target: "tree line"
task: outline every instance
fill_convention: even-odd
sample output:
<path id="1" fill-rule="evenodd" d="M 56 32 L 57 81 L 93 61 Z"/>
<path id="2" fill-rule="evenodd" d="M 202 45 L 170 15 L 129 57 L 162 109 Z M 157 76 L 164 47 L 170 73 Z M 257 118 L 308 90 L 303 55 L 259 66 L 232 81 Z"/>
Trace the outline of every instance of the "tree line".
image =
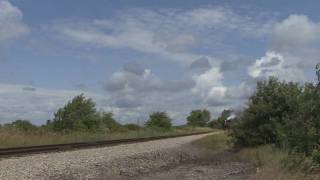
<path id="1" fill-rule="evenodd" d="M 123 125 L 116 121 L 113 116 L 112 112 L 97 111 L 95 102 L 91 99 L 86 97 L 82 94 L 80 94 L 67 103 L 62 107 L 57 110 L 54 114 L 53 119 L 47 120 L 45 124 L 39 127 L 33 124 L 27 120 L 17 120 L 13 122 L 2 125 L 2 128 L 6 128 L 19 130 L 24 131 L 32 131 L 36 130 L 40 128 L 49 131 L 66 133 L 73 132 L 81 131 L 90 132 L 105 132 L 116 131 L 120 130 L 124 128 L 131 130 L 136 130 L 142 128 L 142 126 L 137 124 L 127 124 Z M 215 123 L 216 119 L 211 119 L 211 115 L 209 111 L 205 109 L 201 110 L 193 110 L 187 118 L 187 125 L 195 127 L 222 127 L 222 125 L 218 123 Z M 143 126 L 149 128 L 157 128 L 167 130 L 172 128 L 172 120 L 166 112 L 154 112 L 150 114 L 148 119 Z"/>

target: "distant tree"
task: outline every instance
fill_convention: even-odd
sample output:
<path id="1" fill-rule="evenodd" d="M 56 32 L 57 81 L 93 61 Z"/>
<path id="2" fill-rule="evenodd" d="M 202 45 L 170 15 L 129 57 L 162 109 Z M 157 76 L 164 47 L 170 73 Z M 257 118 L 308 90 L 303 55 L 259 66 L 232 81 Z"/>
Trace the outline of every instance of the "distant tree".
<path id="1" fill-rule="evenodd" d="M 124 128 L 128 128 L 126 129 L 134 131 L 142 129 L 142 127 L 136 124 L 126 124 L 125 123 Z"/>
<path id="2" fill-rule="evenodd" d="M 232 110 L 225 109 L 224 111 L 223 109 L 223 111 L 217 120 L 218 126 L 220 128 L 224 128 L 226 120 L 231 116 Z"/>
<path id="3" fill-rule="evenodd" d="M 62 131 L 85 130 L 89 130 L 96 129 L 99 125 L 99 118 L 96 111 L 95 107 L 95 103 L 90 99 L 85 98 L 83 94 L 80 95 L 75 97 L 70 101 L 62 108 L 58 109 L 58 111 L 54 114 L 54 118 L 52 122 L 52 126 L 54 130 L 58 131 Z"/>
<path id="4" fill-rule="evenodd" d="M 102 111 L 98 113 L 95 107 L 95 103 L 89 98 L 85 98 L 83 94 L 82 94 L 75 97 L 70 101 L 63 107 L 58 109 L 54 116 L 53 120 L 48 120 L 44 128 L 56 131 L 70 132 L 73 131 L 107 131 L 119 129 L 122 126 L 113 118 L 113 114 Z"/>
<path id="5" fill-rule="evenodd" d="M 32 131 L 37 129 L 37 126 L 33 124 L 27 120 L 17 120 L 11 123 L 8 123 L 3 126 L 6 128 L 8 128 L 21 131 L 27 132 Z"/>
<path id="6" fill-rule="evenodd" d="M 115 130 L 119 128 L 120 126 L 121 128 L 121 124 L 120 124 L 113 118 L 113 114 L 109 112 L 109 113 L 104 112 L 100 112 L 99 114 L 99 118 L 103 127 L 108 129 L 109 130 Z"/>
<path id="7" fill-rule="evenodd" d="M 207 126 L 211 128 L 216 128 L 217 126 L 217 119 L 213 119 L 207 123 Z"/>
<path id="8" fill-rule="evenodd" d="M 170 117 L 168 116 L 166 112 L 155 112 L 151 114 L 150 113 L 149 120 L 144 124 L 148 127 L 157 127 L 166 129 L 170 129 L 172 126 Z"/>
<path id="9" fill-rule="evenodd" d="M 193 126 L 205 127 L 209 121 L 211 117 L 211 115 L 209 111 L 207 110 L 193 110 L 187 118 L 187 124 Z"/>

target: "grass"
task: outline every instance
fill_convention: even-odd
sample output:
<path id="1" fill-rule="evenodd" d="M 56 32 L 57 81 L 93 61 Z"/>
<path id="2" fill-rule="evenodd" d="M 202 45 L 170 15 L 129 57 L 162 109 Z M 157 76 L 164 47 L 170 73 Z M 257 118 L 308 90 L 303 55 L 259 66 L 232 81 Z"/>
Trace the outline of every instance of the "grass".
<path id="1" fill-rule="evenodd" d="M 311 161 L 305 158 L 294 155 L 291 155 L 286 151 L 274 147 L 270 145 L 261 146 L 252 148 L 244 148 L 234 154 L 235 158 L 236 159 L 243 162 L 248 162 L 253 163 L 256 168 L 256 173 L 249 178 L 255 180 L 315 180 L 320 179 L 320 174 L 313 170 L 314 166 Z M 208 149 L 214 151 L 223 151 L 231 148 L 230 137 L 225 133 L 221 133 L 208 136 L 199 140 L 195 141 L 194 144 L 200 147 Z"/>
<path id="2" fill-rule="evenodd" d="M 204 138 L 197 140 L 193 142 L 193 145 L 197 145 L 196 146 L 208 149 L 215 151 L 222 151 L 227 149 L 231 147 L 229 142 L 230 138 L 228 137 L 226 133 L 222 132 L 219 133 L 207 136 Z"/>
<path id="3" fill-rule="evenodd" d="M 184 127 L 179 128 L 173 128 L 170 130 L 165 130 L 155 129 L 143 128 L 139 130 L 124 130 L 105 133 L 99 132 L 101 133 L 77 132 L 66 134 L 49 132 L 41 130 L 36 131 L 26 132 L 4 129 L 0 129 L 0 148 L 16 147 L 25 146 L 37 145 L 54 144 L 76 142 L 104 140 L 130 138 L 149 137 L 182 134 L 198 132 L 203 132 L 213 130 L 209 128 L 202 128 Z"/>

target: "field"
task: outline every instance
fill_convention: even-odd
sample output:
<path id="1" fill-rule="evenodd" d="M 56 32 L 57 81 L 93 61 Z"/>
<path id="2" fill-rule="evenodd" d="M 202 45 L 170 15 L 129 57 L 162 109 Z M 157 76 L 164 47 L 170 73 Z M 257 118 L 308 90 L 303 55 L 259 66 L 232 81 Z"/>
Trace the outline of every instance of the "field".
<path id="1" fill-rule="evenodd" d="M 124 129 L 106 133 L 78 132 L 69 133 L 67 134 L 44 131 L 40 130 L 28 132 L 18 131 L 6 129 L 0 129 L 0 148 L 15 147 L 36 145 L 55 144 L 61 143 L 80 142 L 86 141 L 105 140 L 128 138 L 150 137 L 159 136 L 171 135 L 182 134 L 209 131 L 213 129 L 209 128 L 190 127 L 186 126 L 184 127 L 175 127 L 168 130 L 163 130 L 155 128 L 142 128 L 138 130 L 130 130 Z"/>

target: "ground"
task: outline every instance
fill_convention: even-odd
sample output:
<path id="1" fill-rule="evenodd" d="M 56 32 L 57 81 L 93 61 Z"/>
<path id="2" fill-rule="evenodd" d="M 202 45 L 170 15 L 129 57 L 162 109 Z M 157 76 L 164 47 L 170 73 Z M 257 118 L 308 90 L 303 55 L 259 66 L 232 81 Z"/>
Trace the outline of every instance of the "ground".
<path id="1" fill-rule="evenodd" d="M 219 138 L 210 141 L 202 140 L 207 135 L 197 135 L 139 143 L 121 145 L 117 146 L 65 152 L 34 155 L 0 160 L 0 180 L 23 179 L 63 179 L 68 180 L 77 179 L 131 179 L 135 180 L 146 179 L 239 179 L 247 179 L 255 170 L 252 164 L 239 160 L 235 154 L 222 146 Z M 207 144 L 211 146 L 211 150 L 198 144 Z M 217 133 L 212 137 L 219 137 Z"/>

